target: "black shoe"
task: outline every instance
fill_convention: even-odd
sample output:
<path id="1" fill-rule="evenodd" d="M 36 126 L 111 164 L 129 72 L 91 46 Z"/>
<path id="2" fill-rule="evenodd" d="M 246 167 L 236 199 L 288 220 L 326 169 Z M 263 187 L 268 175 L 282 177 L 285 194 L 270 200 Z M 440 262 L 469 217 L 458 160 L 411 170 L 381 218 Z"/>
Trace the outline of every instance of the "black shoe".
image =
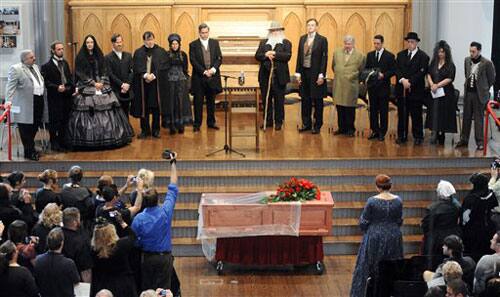
<path id="1" fill-rule="evenodd" d="M 278 131 L 280 131 L 282 128 L 282 124 L 276 124 L 275 126 L 275 130 Z"/>
<path id="2" fill-rule="evenodd" d="M 480 151 L 484 150 L 484 147 L 481 143 L 479 146 L 478 144 L 476 150 Z"/>
<path id="3" fill-rule="evenodd" d="M 378 138 L 379 138 L 379 137 L 378 133 L 374 133 L 374 131 L 368 138 L 368 140 L 374 140 Z"/>
<path id="4" fill-rule="evenodd" d="M 418 138 L 414 140 L 414 145 L 418 145 L 416 146 L 422 145 L 423 141 L 423 139 L 419 138 Z"/>
<path id="5" fill-rule="evenodd" d="M 199 132 L 200 131 L 200 127 L 196 126 L 193 126 L 193 132 Z"/>
<path id="6" fill-rule="evenodd" d="M 216 125 L 212 125 L 208 126 L 209 129 L 220 130 L 220 128 Z"/>
<path id="7" fill-rule="evenodd" d="M 396 138 L 396 144 L 400 144 L 399 145 L 403 144 L 407 142 L 407 139 L 402 138 L 398 138 L 397 140 Z"/>
<path id="8" fill-rule="evenodd" d="M 39 161 L 39 155 L 35 152 L 30 154 L 29 154 L 27 158 L 25 155 L 25 159 L 27 159 L 33 161 Z"/>
<path id="9" fill-rule="evenodd" d="M 348 131 L 345 135 L 348 137 L 354 137 L 355 135 L 355 131 Z"/>
<path id="10" fill-rule="evenodd" d="M 467 147 L 468 146 L 468 142 L 461 140 L 456 144 L 455 148 Z"/>
<path id="11" fill-rule="evenodd" d="M 378 139 L 379 141 L 383 142 L 385 139 L 385 137 L 383 136 L 379 136 Z"/>
<path id="12" fill-rule="evenodd" d="M 142 131 L 137 137 L 139 139 L 144 139 L 150 136 L 150 133 Z"/>
<path id="13" fill-rule="evenodd" d="M 300 134 L 301 133 L 304 132 L 311 131 L 311 128 L 309 127 L 303 127 L 298 130 Z"/>
<path id="14" fill-rule="evenodd" d="M 152 136 L 155 138 L 160 138 L 160 131 L 153 131 Z"/>
<path id="15" fill-rule="evenodd" d="M 314 129 L 316 128 L 312 129 L 312 134 L 316 134 L 314 135 L 319 134 L 320 134 L 320 129 Z"/>
<path id="16" fill-rule="evenodd" d="M 344 132 L 340 130 L 337 130 L 333 132 L 333 135 L 340 135 L 344 134 Z"/>

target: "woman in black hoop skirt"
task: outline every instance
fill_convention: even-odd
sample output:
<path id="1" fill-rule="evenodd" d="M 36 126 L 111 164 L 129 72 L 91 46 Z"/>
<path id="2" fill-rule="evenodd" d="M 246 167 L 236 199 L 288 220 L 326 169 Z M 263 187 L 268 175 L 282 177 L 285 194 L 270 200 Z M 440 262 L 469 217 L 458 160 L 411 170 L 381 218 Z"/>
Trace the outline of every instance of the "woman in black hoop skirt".
<path id="1" fill-rule="evenodd" d="M 123 112 L 118 101 L 111 88 L 108 75 L 108 71 L 103 54 L 97 43 L 95 36 L 88 35 L 84 38 L 84 42 L 76 58 L 75 69 L 78 92 L 73 98 L 73 104 L 69 120 L 67 138 L 67 142 L 71 145 L 73 149 L 97 149 L 119 147 L 130 143 L 133 136 L 133 130 L 128 121 L 127 117 Z"/>

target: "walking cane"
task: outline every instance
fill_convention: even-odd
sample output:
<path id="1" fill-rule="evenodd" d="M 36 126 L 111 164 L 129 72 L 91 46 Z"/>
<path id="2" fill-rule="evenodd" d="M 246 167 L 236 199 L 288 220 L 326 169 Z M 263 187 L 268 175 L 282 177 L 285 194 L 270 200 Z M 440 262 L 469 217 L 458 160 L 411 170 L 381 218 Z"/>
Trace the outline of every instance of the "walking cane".
<path id="1" fill-rule="evenodd" d="M 403 140 L 406 139 L 407 139 L 407 129 L 408 129 L 407 125 L 408 117 L 406 108 L 407 90 L 405 89 L 403 89 Z"/>
<path id="2" fill-rule="evenodd" d="M 264 119 L 263 128 L 264 132 L 266 130 L 267 118 L 267 113 L 268 107 L 269 101 L 268 103 L 270 93 L 272 78 L 273 73 L 274 69 L 274 64 L 273 60 L 270 60 L 271 64 L 270 74 L 269 75 L 268 82 L 265 105 L 264 112 Z"/>

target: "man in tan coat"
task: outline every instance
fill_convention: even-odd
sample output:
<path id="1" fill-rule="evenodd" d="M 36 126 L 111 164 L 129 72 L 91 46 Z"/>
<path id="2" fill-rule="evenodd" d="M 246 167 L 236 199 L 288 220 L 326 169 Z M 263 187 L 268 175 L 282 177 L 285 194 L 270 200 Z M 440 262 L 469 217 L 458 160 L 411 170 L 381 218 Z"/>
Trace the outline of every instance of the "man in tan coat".
<path id="1" fill-rule="evenodd" d="M 334 135 L 343 134 L 350 137 L 354 137 L 355 129 L 354 123 L 355 119 L 355 112 L 359 90 L 359 75 L 365 64 L 365 56 L 354 48 L 355 41 L 353 36 L 348 35 L 344 37 L 344 47 L 338 49 L 334 52 L 332 68 L 333 68 L 335 80 L 334 89 L 334 99 L 337 107 L 338 121 L 338 130 L 334 132 Z"/>

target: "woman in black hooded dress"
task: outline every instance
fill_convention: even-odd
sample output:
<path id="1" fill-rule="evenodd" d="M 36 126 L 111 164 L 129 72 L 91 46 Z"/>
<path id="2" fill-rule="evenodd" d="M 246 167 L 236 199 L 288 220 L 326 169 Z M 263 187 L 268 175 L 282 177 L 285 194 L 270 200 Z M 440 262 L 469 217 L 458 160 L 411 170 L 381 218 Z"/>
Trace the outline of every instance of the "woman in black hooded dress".
<path id="1" fill-rule="evenodd" d="M 133 131 L 126 116 L 121 108 L 118 100 L 112 91 L 110 85 L 107 66 L 102 52 L 97 43 L 95 36 L 88 35 L 84 38 L 84 42 L 76 58 L 75 69 L 78 93 L 73 97 L 73 103 L 68 125 L 67 142 L 75 149 L 93 149 L 119 147 L 130 143 L 133 136 Z"/>

